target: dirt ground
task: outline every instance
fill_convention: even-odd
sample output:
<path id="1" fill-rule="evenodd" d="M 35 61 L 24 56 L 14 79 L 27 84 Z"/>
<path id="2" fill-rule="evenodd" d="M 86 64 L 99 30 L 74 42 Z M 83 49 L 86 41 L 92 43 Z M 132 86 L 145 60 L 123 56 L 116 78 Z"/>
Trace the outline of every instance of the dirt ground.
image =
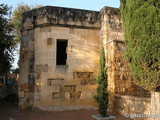
<path id="1" fill-rule="evenodd" d="M 98 113 L 97 110 L 80 110 L 70 111 L 54 112 L 49 112 L 39 111 L 35 112 L 31 111 L 24 111 L 18 110 L 16 105 L 5 103 L 1 104 L 0 105 L 0 120 L 95 120 L 91 118 L 91 116 L 96 114 Z M 116 120 L 131 120 L 131 119 L 123 117 L 124 116 L 117 116 L 116 114 Z"/>

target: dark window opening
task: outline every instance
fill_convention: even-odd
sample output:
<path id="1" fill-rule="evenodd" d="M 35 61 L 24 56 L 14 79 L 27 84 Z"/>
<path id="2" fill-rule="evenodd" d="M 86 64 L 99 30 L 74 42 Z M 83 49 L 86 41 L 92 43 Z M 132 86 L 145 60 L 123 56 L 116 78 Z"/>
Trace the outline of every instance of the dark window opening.
<path id="1" fill-rule="evenodd" d="M 66 40 L 57 40 L 57 50 L 56 57 L 57 55 L 56 60 L 56 64 L 59 65 L 66 65 L 67 55 L 66 50 L 68 43 L 68 41 Z"/>

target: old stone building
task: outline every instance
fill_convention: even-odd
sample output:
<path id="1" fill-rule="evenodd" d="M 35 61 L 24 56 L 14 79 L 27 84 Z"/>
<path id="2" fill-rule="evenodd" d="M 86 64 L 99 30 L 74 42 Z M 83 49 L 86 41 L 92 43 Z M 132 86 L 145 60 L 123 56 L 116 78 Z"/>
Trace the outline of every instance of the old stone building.
<path id="1" fill-rule="evenodd" d="M 93 93 L 96 93 L 96 77 L 98 69 L 100 50 L 101 45 L 103 45 L 105 49 L 106 59 L 106 67 L 108 70 L 108 87 L 110 98 L 109 109 L 110 107 L 110 112 L 115 111 L 122 114 L 124 112 L 118 109 L 122 107 L 124 111 L 128 110 L 123 103 L 123 102 L 127 103 L 127 99 L 131 101 L 130 103 L 137 104 L 136 100 L 131 99 L 139 96 L 141 97 L 150 96 L 150 93 L 132 82 L 131 72 L 123 56 L 123 52 L 125 51 L 125 47 L 122 28 L 122 23 L 119 10 L 115 8 L 105 7 L 100 11 L 92 11 L 59 7 L 48 6 L 36 9 L 23 13 L 23 19 L 20 62 L 19 94 L 19 106 L 23 109 L 30 107 L 37 109 L 54 111 L 55 110 L 91 109 L 97 106 L 93 98 Z M 143 98 L 147 101 L 140 99 L 138 103 L 142 102 L 146 105 L 149 105 L 148 98 Z M 133 96 L 135 97 L 127 97 L 127 95 Z M 135 107 L 131 112 L 136 110 Z M 119 104 L 119 108 L 115 107 Z M 143 111 L 148 112 L 149 110 Z"/>

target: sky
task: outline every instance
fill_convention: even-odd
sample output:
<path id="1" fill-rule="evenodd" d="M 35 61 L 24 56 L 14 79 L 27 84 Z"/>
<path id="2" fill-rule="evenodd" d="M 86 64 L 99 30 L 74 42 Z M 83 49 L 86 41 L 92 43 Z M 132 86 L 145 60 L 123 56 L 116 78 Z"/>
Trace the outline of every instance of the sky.
<path id="1" fill-rule="evenodd" d="M 54 6 L 65 7 L 81 9 L 92 10 L 98 11 L 102 9 L 105 5 L 106 6 L 112 7 L 119 8 L 120 4 L 120 0 L 0 0 L 0 4 L 6 4 L 13 7 L 13 10 L 17 8 L 18 4 L 22 3 L 27 4 L 30 6 L 40 5 L 45 6 L 49 5 L 50 6 Z M 16 54 L 19 52 L 15 52 L 16 56 L 15 54 L 15 62 L 13 64 L 13 68 L 19 67 L 18 66 L 17 64 L 19 56 Z"/>
<path id="2" fill-rule="evenodd" d="M 56 6 L 65 7 L 76 8 L 80 9 L 93 10 L 98 11 L 104 7 L 105 6 L 115 7 L 118 8 L 120 4 L 120 0 L 0 0 L 0 4 L 3 3 L 10 5 L 12 5 L 13 8 L 16 8 L 19 3 L 22 3 L 34 6 L 34 5 L 38 5 L 47 6 L 45 5 Z"/>

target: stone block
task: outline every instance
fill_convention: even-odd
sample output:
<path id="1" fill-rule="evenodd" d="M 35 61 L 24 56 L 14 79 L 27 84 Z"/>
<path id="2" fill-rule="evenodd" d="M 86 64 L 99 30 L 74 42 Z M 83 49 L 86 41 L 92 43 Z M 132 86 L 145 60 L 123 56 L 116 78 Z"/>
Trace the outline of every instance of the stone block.
<path id="1" fill-rule="evenodd" d="M 61 86 L 54 86 L 52 90 L 54 92 L 61 92 Z"/>
<path id="2" fill-rule="evenodd" d="M 56 85 L 61 86 L 63 85 L 63 80 L 65 79 L 61 78 L 62 79 L 58 78 L 54 78 L 52 79 L 48 79 L 48 84 L 47 82 L 48 86 L 58 86 Z"/>
<path id="3" fill-rule="evenodd" d="M 63 89 L 64 92 L 67 92 L 76 91 L 76 85 L 65 85 Z"/>
<path id="4" fill-rule="evenodd" d="M 19 98 L 23 97 L 21 98 L 25 97 L 25 92 L 19 91 L 18 93 L 18 97 L 21 97 Z"/>
<path id="5" fill-rule="evenodd" d="M 65 75 L 67 71 L 68 67 L 68 65 L 56 65 L 55 73 L 59 73 Z"/>
<path id="6" fill-rule="evenodd" d="M 60 99 L 61 97 L 61 93 L 57 92 L 58 93 L 55 92 L 53 93 L 52 94 L 52 99 Z"/>
<path id="7" fill-rule="evenodd" d="M 36 22 L 38 24 L 43 24 L 48 23 L 48 22 L 47 18 L 43 18 L 41 19 L 37 19 Z"/>
<path id="8" fill-rule="evenodd" d="M 93 72 L 85 72 L 81 73 L 78 73 L 78 77 L 80 78 L 84 78 L 91 79 L 93 78 Z"/>
<path id="9" fill-rule="evenodd" d="M 39 101 L 41 100 L 41 95 L 36 93 L 34 95 L 34 100 Z"/>
<path id="10" fill-rule="evenodd" d="M 87 80 L 89 79 L 82 79 L 81 81 L 81 85 L 95 85 L 96 83 L 96 79 L 94 78 L 92 79 Z"/>
<path id="11" fill-rule="evenodd" d="M 65 92 L 65 97 L 66 99 L 70 99 L 70 92 Z"/>
<path id="12" fill-rule="evenodd" d="M 36 65 L 36 71 L 39 72 L 47 72 L 48 66 L 49 65 L 44 64 L 46 65 Z"/>
<path id="13" fill-rule="evenodd" d="M 51 32 L 51 27 L 41 27 L 40 30 L 40 32 Z"/>
<path id="14" fill-rule="evenodd" d="M 53 85 L 62 85 L 62 80 L 52 80 L 51 83 Z"/>
<path id="15" fill-rule="evenodd" d="M 74 92 L 70 92 L 70 98 L 81 98 L 81 91 L 76 91 Z"/>
<path id="16" fill-rule="evenodd" d="M 31 22 L 28 22 L 24 23 L 24 28 L 27 29 L 32 29 L 33 28 L 33 24 Z"/>
<path id="17" fill-rule="evenodd" d="M 75 51 L 75 46 L 71 44 L 72 45 L 68 45 L 66 49 L 67 54 L 69 54 L 69 58 L 72 59 L 75 55 L 71 53 L 74 53 Z"/>
<path id="18" fill-rule="evenodd" d="M 20 84 L 19 88 L 21 92 L 22 91 L 27 91 L 28 89 L 28 84 L 26 83 L 24 84 Z"/>
<path id="19" fill-rule="evenodd" d="M 81 85 L 95 85 L 96 83 L 95 77 L 94 79 L 93 76 L 93 72 L 73 72 L 73 77 L 74 79 L 78 79 L 81 80 Z"/>

